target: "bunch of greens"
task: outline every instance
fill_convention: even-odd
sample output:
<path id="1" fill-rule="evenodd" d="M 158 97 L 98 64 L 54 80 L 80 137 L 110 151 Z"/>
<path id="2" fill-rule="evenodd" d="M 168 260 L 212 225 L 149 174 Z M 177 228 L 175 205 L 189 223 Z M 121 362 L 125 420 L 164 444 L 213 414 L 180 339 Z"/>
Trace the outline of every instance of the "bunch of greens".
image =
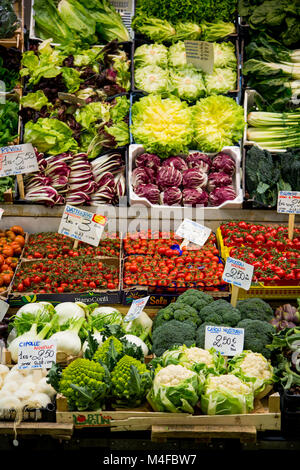
<path id="1" fill-rule="evenodd" d="M 202 22 L 201 24 L 184 21 L 177 22 L 173 24 L 165 19 L 158 18 L 153 16 L 138 15 L 133 19 L 132 26 L 135 31 L 153 41 L 159 42 L 175 43 L 181 40 L 193 40 L 214 41 L 222 39 L 231 34 L 235 33 L 235 27 L 233 23 L 229 22 L 218 21 L 217 23 Z"/>
<path id="2" fill-rule="evenodd" d="M 234 46 L 231 42 L 223 43 L 222 44 L 214 43 L 214 60 L 215 66 L 212 74 L 208 74 L 187 63 L 184 41 L 180 41 L 168 48 L 160 44 L 145 44 L 137 48 L 134 55 L 135 73 L 135 84 L 136 88 L 141 89 L 149 93 L 159 93 L 165 96 L 171 93 L 182 99 L 189 101 L 194 101 L 208 94 L 215 94 L 226 93 L 236 87 L 236 82 L 237 74 L 235 70 L 237 63 Z"/>
<path id="3" fill-rule="evenodd" d="M 255 39 L 254 37 L 246 48 L 247 60 L 244 65 L 243 71 L 247 79 L 248 86 L 258 91 L 264 98 L 268 104 L 267 110 L 274 111 L 285 111 L 287 106 L 291 108 L 296 103 L 300 93 L 300 87 L 299 83 L 300 73 L 300 50 L 291 50 L 264 33 L 260 33 Z"/>
<path id="4" fill-rule="evenodd" d="M 279 2 L 276 0 L 239 0 L 238 7 L 239 14 L 250 26 L 255 31 L 260 30 L 270 34 L 287 46 L 292 46 L 297 44 L 300 39 L 300 26 L 299 22 L 300 8 L 299 0 L 282 0 Z"/>
<path id="5" fill-rule="evenodd" d="M 7 101 L 3 104 L 0 104 L 0 146 L 5 146 L 11 144 L 17 138 L 18 134 L 18 115 L 19 107 L 18 103 L 11 101 Z"/>
<path id="6" fill-rule="evenodd" d="M 236 1 L 228 0 L 204 0 L 197 2 L 190 0 L 163 0 L 159 2 L 155 0 L 138 0 L 136 6 L 136 14 L 140 16 L 149 17 L 153 16 L 158 18 L 176 23 L 179 21 L 197 22 L 208 21 L 215 22 L 220 21 L 232 21 L 234 18 L 236 7 Z"/>
<path id="7" fill-rule="evenodd" d="M 13 7 L 14 1 L 8 0 L 2 0 L 0 6 L 0 38 L 4 39 L 11 38 L 19 27 L 20 22 L 15 12 Z"/>
<path id="8" fill-rule="evenodd" d="M 121 17 L 108 0 L 95 0 L 91 1 L 83 0 L 61 0 L 58 4 L 53 0 L 35 0 L 34 6 L 35 32 L 37 36 L 44 40 L 51 38 L 54 43 L 65 44 L 72 43 L 76 41 L 82 44 L 100 44 L 104 41 L 111 41 L 115 39 L 121 42 L 129 40 L 129 33 L 122 21 Z"/>
<path id="9" fill-rule="evenodd" d="M 254 206 L 263 207 L 275 207 L 277 203 L 278 192 L 282 190 L 291 191 L 297 191 L 300 187 L 300 153 L 299 149 L 290 149 L 285 153 L 281 155 L 273 154 L 254 145 L 247 151 L 245 163 L 246 189 L 250 198 L 253 199 Z"/>

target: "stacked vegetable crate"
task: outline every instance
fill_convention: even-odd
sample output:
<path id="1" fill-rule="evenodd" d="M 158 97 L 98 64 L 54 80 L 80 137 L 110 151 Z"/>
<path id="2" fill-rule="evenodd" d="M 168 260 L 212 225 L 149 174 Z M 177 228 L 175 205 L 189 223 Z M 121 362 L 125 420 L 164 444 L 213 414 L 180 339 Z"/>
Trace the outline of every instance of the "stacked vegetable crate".
<path id="1" fill-rule="evenodd" d="M 0 38 L 0 45 L 9 48 L 13 47 L 23 51 L 24 47 L 24 0 L 17 0 L 13 2 L 13 7 L 16 15 L 20 23 L 18 27 L 13 34 L 12 37 L 6 38 Z"/>

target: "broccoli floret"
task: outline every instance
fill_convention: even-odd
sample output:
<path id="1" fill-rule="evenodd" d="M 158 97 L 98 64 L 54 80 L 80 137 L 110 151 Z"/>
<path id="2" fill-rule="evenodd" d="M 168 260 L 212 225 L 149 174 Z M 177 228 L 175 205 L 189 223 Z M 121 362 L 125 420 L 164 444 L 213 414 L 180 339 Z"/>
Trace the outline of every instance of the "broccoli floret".
<path id="1" fill-rule="evenodd" d="M 218 300 L 211 303 L 205 307 L 200 311 L 199 315 L 203 323 L 212 322 L 213 318 L 218 322 L 217 325 L 225 324 L 232 327 L 236 326 L 241 319 L 241 315 L 238 309 L 233 307 L 230 303 L 223 299 Z"/>
<path id="2" fill-rule="evenodd" d="M 102 407 L 105 399 L 109 390 L 109 373 L 99 363 L 81 358 L 77 358 L 63 370 L 59 386 L 59 391 L 67 398 L 69 410 L 96 410 Z"/>
<path id="3" fill-rule="evenodd" d="M 221 325 L 223 322 L 222 316 L 217 313 L 213 312 L 211 314 L 207 315 L 206 319 L 206 323 L 210 325 Z"/>
<path id="4" fill-rule="evenodd" d="M 153 346 L 152 349 L 156 356 L 161 356 L 163 352 L 169 349 L 174 346 L 179 346 L 184 344 L 187 346 L 192 346 L 195 342 L 196 329 L 196 325 L 192 323 L 185 321 L 181 322 L 176 320 L 171 320 L 167 322 L 156 328 L 152 335 Z"/>
<path id="5" fill-rule="evenodd" d="M 177 300 L 177 303 L 183 303 L 192 307 L 196 309 L 199 313 L 202 308 L 209 304 L 213 302 L 213 297 L 201 291 L 194 289 L 189 289 L 179 296 Z"/>
<path id="6" fill-rule="evenodd" d="M 205 345 L 205 334 L 206 326 L 211 326 L 211 322 L 205 322 L 199 327 L 196 333 L 196 343 L 197 347 L 204 349 Z M 222 324 L 217 326 L 231 326 L 229 325 Z"/>
<path id="7" fill-rule="evenodd" d="M 244 328 L 244 350 L 251 350 L 251 351 L 263 354 L 269 360 L 271 356 L 271 350 L 265 346 L 272 343 L 273 334 L 275 334 L 276 330 L 274 326 L 267 322 L 259 320 L 245 319 L 240 321 L 237 325 L 238 328 Z"/>
<path id="8" fill-rule="evenodd" d="M 255 320 L 259 320 L 269 322 L 273 317 L 273 311 L 270 305 L 261 299 L 259 298 L 250 298 L 237 302 L 237 309 L 240 311 L 242 320 L 247 318 Z"/>
<path id="9" fill-rule="evenodd" d="M 181 322 L 188 321 L 198 326 L 202 323 L 199 317 L 196 309 L 188 305 L 182 304 L 184 303 L 179 303 L 175 302 L 160 310 L 156 316 L 153 322 L 152 331 L 153 331 L 158 327 L 167 322 L 174 319 Z"/>
<path id="10" fill-rule="evenodd" d="M 116 365 L 111 374 L 112 390 L 112 394 L 117 404 L 125 406 L 135 406 L 140 404 L 145 398 L 151 386 L 151 378 L 150 371 L 148 371 L 146 365 L 138 360 L 127 355 L 125 355 Z"/>

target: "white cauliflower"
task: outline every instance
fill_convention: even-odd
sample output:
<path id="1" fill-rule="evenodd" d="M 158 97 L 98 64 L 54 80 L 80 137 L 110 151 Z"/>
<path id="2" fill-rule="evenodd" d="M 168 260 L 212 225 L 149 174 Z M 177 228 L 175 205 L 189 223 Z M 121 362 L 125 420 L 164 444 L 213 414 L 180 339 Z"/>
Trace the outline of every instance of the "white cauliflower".
<path id="1" fill-rule="evenodd" d="M 273 369 L 269 362 L 263 355 L 259 353 L 251 352 L 247 353 L 240 366 L 242 371 L 246 376 L 259 378 L 264 380 L 271 379 L 273 375 Z"/>
<path id="2" fill-rule="evenodd" d="M 186 379 L 196 375 L 194 372 L 180 365 L 169 365 L 159 371 L 156 375 L 154 379 L 154 384 L 157 386 L 164 385 L 171 386 L 175 386 L 179 384 Z"/>
<path id="3" fill-rule="evenodd" d="M 227 375 L 215 376 L 210 376 L 207 383 L 206 393 L 208 393 L 219 390 L 219 391 L 226 390 L 239 394 L 244 395 L 251 393 L 251 388 L 240 380 L 239 378 L 232 374 L 225 374 Z"/>

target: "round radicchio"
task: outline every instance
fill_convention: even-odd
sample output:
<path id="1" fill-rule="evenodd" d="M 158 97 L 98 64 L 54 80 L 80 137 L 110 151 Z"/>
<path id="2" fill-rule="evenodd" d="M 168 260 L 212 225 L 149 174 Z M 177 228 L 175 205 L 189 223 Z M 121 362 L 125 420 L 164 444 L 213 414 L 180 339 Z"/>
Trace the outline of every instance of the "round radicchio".
<path id="1" fill-rule="evenodd" d="M 233 200 L 237 197 L 234 188 L 231 186 L 225 186 L 223 187 L 219 187 L 212 191 L 209 196 L 209 201 L 212 206 L 219 206 L 223 203 L 228 200 Z"/>
<path id="2" fill-rule="evenodd" d="M 161 204 L 169 205 L 170 206 L 177 205 L 181 205 L 182 199 L 182 193 L 180 189 L 176 187 L 170 187 L 165 189 L 165 191 L 160 194 L 160 198 Z"/>
<path id="3" fill-rule="evenodd" d="M 215 173 L 211 173 L 208 175 L 208 179 L 207 190 L 210 192 L 217 188 L 218 187 L 222 187 L 230 185 L 232 185 L 232 179 L 231 175 L 229 175 L 223 172 L 213 172 Z"/>
<path id="4" fill-rule="evenodd" d="M 161 160 L 160 159 L 157 155 L 148 153 L 145 153 L 138 155 L 135 160 L 135 165 L 138 167 L 145 167 L 153 169 L 155 171 L 159 168 L 161 164 Z"/>
<path id="5" fill-rule="evenodd" d="M 191 205 L 193 206 L 198 205 L 202 205 L 207 206 L 208 202 L 208 195 L 206 191 L 200 188 L 187 188 L 183 190 L 183 204 L 186 205 Z"/>
<path id="6" fill-rule="evenodd" d="M 221 152 L 217 154 L 213 160 L 212 169 L 213 172 L 216 172 L 221 171 L 230 175 L 233 175 L 235 172 L 236 164 L 233 158 L 229 155 L 224 152 Z"/>
<path id="7" fill-rule="evenodd" d="M 178 156 L 172 156 L 163 161 L 162 167 L 173 167 L 180 171 L 184 171 L 184 170 L 188 169 L 187 163 L 186 162 L 182 157 Z"/>
<path id="8" fill-rule="evenodd" d="M 181 185 L 182 181 L 182 175 L 180 171 L 173 167 L 168 166 L 166 167 L 161 167 L 158 172 L 157 177 L 157 181 L 158 185 L 162 190 L 168 187 L 178 187 Z"/>
<path id="9" fill-rule="evenodd" d="M 201 188 L 206 186 L 208 179 L 207 173 L 206 173 L 199 168 L 191 168 L 184 171 L 183 170 L 182 178 L 182 182 L 184 187 L 189 188 Z"/>
<path id="10" fill-rule="evenodd" d="M 198 152 L 193 152 L 193 153 L 188 154 L 187 161 L 189 168 L 198 168 L 202 170 L 203 172 L 208 173 L 212 165 L 212 161 L 210 157 L 208 155 Z"/>
<path id="11" fill-rule="evenodd" d="M 158 186 L 154 184 L 140 184 L 135 190 L 136 194 L 141 197 L 145 197 L 150 203 L 155 204 L 159 204 L 160 196 L 160 192 Z"/>
<path id="12" fill-rule="evenodd" d="M 155 179 L 155 173 L 153 169 L 146 167 L 138 167 L 133 170 L 132 175 L 132 184 L 134 188 L 140 184 L 143 184 L 154 183 Z"/>

